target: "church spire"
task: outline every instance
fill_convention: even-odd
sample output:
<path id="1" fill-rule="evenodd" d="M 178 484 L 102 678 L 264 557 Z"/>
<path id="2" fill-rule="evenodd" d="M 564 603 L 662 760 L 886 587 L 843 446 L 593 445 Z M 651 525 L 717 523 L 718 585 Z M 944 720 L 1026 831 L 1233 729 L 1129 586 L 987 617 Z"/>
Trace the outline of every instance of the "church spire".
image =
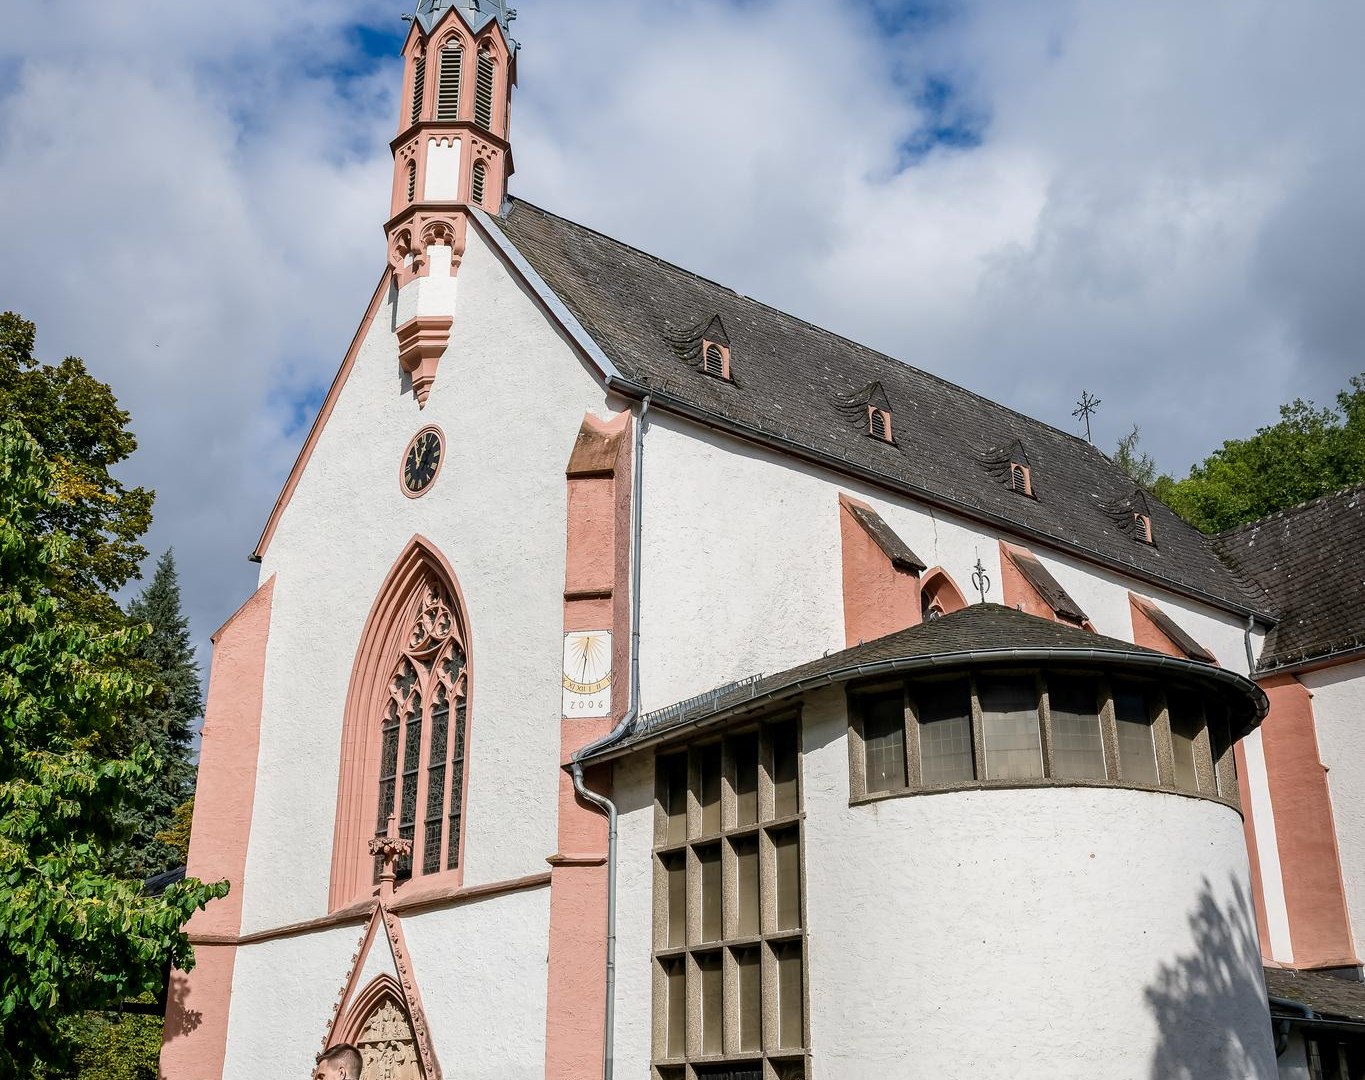
<path id="1" fill-rule="evenodd" d="M 390 261 L 400 288 L 438 272 L 454 276 L 463 252 L 468 207 L 476 207 L 494 215 L 500 211 L 513 167 L 509 138 L 511 89 L 515 85 L 517 45 L 507 31 L 516 13 L 504 0 L 420 0 L 404 49 L 405 70 L 398 135 L 392 144 L 395 163 L 391 215 L 386 227 Z"/>

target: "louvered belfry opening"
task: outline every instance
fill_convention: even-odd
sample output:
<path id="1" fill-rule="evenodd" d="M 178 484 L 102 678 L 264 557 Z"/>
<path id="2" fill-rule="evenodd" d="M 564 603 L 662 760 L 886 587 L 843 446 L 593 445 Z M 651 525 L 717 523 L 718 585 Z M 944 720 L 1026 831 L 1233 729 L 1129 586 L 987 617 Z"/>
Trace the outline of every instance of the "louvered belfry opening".
<path id="1" fill-rule="evenodd" d="M 414 65 L 414 74 L 411 122 L 416 123 L 421 121 L 425 94 L 426 58 L 423 54 L 416 58 Z"/>
<path id="2" fill-rule="evenodd" d="M 415 162 L 409 162 L 407 169 L 407 201 L 410 203 L 414 201 L 416 193 L 417 179 L 417 167 Z"/>
<path id="3" fill-rule="evenodd" d="M 475 162 L 472 172 L 471 189 L 471 202 L 479 206 L 483 205 L 486 189 L 487 167 L 483 161 Z"/>
<path id="4" fill-rule="evenodd" d="M 496 67 L 492 54 L 486 48 L 479 52 L 477 64 L 477 78 L 475 108 L 475 121 L 481 127 L 491 130 L 493 122 Z"/>
<path id="5" fill-rule="evenodd" d="M 449 122 L 457 120 L 459 116 L 464 50 L 458 42 L 451 42 L 441 51 L 438 84 L 438 97 L 436 115 L 438 121 Z"/>

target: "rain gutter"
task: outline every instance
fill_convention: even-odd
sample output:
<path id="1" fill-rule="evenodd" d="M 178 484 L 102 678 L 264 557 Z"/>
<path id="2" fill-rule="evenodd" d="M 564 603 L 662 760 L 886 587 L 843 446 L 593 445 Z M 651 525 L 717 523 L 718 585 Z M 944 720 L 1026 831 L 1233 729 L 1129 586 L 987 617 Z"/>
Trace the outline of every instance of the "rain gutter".
<path id="1" fill-rule="evenodd" d="M 1223 684 L 1254 703 L 1255 720 L 1237 735 L 1239 739 L 1263 720 L 1270 709 L 1264 692 L 1249 679 L 1228 670 L 1162 654 L 1135 654 L 1115 650 L 1036 647 L 971 650 L 857 663 L 776 686 L 712 711 L 623 744 L 618 740 L 587 748 L 578 757 L 583 761 L 604 762 L 712 726 L 734 716 L 814 690 L 862 678 L 978 664 L 1064 662 L 1090 661 L 1119 664 L 1129 669 L 1140 668 L 1173 672 Z"/>

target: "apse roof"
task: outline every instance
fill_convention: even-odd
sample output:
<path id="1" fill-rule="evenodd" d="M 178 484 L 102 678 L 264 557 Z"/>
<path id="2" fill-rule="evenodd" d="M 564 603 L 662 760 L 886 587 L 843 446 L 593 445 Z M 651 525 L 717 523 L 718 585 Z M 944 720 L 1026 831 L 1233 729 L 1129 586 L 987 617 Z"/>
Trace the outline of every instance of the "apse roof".
<path id="1" fill-rule="evenodd" d="M 509 7 L 505 0 L 419 0 L 416 17 L 424 33 L 429 33 L 452 6 L 459 9 L 473 32 L 478 33 L 496 17 L 505 32 L 516 15 L 515 9 Z"/>
<path id="2" fill-rule="evenodd" d="M 769 676 L 757 676 L 639 717 L 624 738 L 588 757 L 595 759 L 610 758 L 675 737 L 682 732 L 793 698 L 821 687 L 877 676 L 980 664 L 1049 663 L 1142 669 L 1168 677 L 1191 679 L 1219 685 L 1239 704 L 1234 710 L 1238 739 L 1262 720 L 1268 707 L 1264 693 L 1247 679 L 1228 670 L 1182 658 L 994 604 L 978 604 Z"/>
<path id="3" fill-rule="evenodd" d="M 1235 610 L 1272 618 L 1274 610 L 1259 587 L 1241 578 L 1220 560 L 1207 539 L 1154 498 L 1150 503 L 1154 545 L 1135 540 L 1131 515 L 1122 523 L 1109 511 L 1134 496 L 1133 481 L 1092 445 L 960 387 L 521 200 L 510 200 L 497 225 L 638 393 L 649 393 L 657 404 L 893 487 L 1032 537 Z M 718 379 L 681 360 L 671 344 L 680 333 L 720 317 L 729 336 L 732 381 Z M 983 450 L 1016 443 L 1027 450 L 1036 498 L 1027 498 L 996 481 L 980 464 Z M 852 425 L 844 413 L 848 400 L 877 383 L 894 416 L 895 442 L 868 437 L 865 421 Z"/>
<path id="4" fill-rule="evenodd" d="M 1283 617 L 1266 639 L 1259 667 L 1269 669 L 1365 649 L 1365 484 L 1359 484 L 1220 534 L 1214 541 L 1218 550 L 1241 572 L 1261 584 Z"/>
<path id="5" fill-rule="evenodd" d="M 1326 973 L 1272 968 L 1264 968 L 1265 980 L 1270 994 L 1280 998 L 1299 1002 L 1326 1016 L 1365 1021 L 1365 984 L 1336 977 Z M 1273 1005 L 1276 1012 L 1281 1011 Z"/>

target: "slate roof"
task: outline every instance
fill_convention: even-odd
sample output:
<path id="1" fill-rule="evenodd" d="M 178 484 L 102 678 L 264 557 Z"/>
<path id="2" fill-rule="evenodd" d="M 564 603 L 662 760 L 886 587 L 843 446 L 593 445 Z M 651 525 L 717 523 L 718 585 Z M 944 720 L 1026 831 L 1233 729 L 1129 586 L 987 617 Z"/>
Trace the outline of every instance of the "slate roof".
<path id="1" fill-rule="evenodd" d="M 623 739 L 590 756 L 594 758 L 613 757 L 690 728 L 765 704 L 775 703 L 818 687 L 883 674 L 984 663 L 1039 663 L 1051 661 L 1161 671 L 1166 677 L 1187 678 L 1220 685 L 1230 696 L 1239 739 L 1260 722 L 1268 708 L 1264 693 L 1249 680 L 1226 669 L 1171 656 L 1124 641 L 1048 620 L 1000 605 L 978 604 L 770 676 L 757 676 L 640 717 Z"/>
<path id="2" fill-rule="evenodd" d="M 1260 584 L 1283 617 L 1266 639 L 1259 667 L 1266 670 L 1365 648 L 1365 484 L 1359 484 L 1226 532 L 1215 538 L 1216 547 L 1234 568 Z"/>
<path id="3" fill-rule="evenodd" d="M 1154 499 L 1150 506 L 1156 545 L 1141 544 L 1112 508 L 1134 501 L 1134 483 L 1102 453 L 1085 442 L 921 370 L 810 324 L 521 200 L 511 200 L 498 222 L 503 232 L 637 391 L 653 394 L 656 404 L 771 442 L 1000 525 L 1020 535 L 1032 536 L 1240 611 L 1271 615 L 1265 595 L 1223 565 L 1204 536 Z M 707 375 L 680 358 L 671 343 L 719 316 L 731 340 L 733 384 Z M 1015 493 L 983 461 L 982 455 L 1017 441 L 1031 463 L 1034 499 Z M 844 411 L 876 383 L 893 413 L 893 443 L 868 437 L 864 420 L 851 425 Z"/>
<path id="4" fill-rule="evenodd" d="M 514 15 L 513 10 L 508 7 L 506 0 L 419 0 L 416 15 L 425 33 L 429 33 L 452 6 L 459 9 L 472 31 L 477 34 L 495 17 L 506 31 Z"/>
<path id="5" fill-rule="evenodd" d="M 1265 968 L 1265 979 L 1269 995 L 1303 1003 L 1325 1017 L 1365 1021 L 1365 984 L 1346 980 L 1322 973 Z"/>

